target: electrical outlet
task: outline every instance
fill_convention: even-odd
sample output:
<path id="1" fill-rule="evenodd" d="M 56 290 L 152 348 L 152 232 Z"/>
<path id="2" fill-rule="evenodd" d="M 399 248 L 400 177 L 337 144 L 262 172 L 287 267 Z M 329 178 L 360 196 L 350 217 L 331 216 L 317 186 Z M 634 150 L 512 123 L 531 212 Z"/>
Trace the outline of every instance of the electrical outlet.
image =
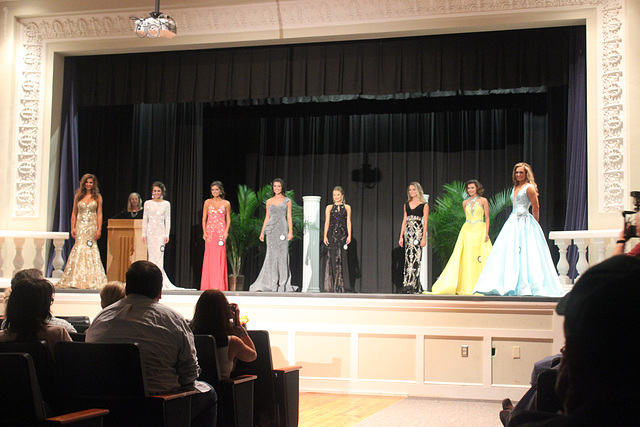
<path id="1" fill-rule="evenodd" d="M 462 345 L 461 348 L 461 357 L 465 358 L 468 357 L 469 352 L 468 345 Z"/>

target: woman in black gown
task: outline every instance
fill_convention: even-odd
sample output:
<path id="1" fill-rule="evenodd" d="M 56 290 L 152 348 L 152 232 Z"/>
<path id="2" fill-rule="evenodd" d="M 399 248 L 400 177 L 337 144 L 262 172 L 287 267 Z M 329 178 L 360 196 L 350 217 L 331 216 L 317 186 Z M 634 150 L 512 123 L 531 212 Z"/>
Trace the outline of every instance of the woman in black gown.
<path id="1" fill-rule="evenodd" d="M 336 186 L 333 190 L 333 204 L 326 207 L 325 212 L 324 242 L 328 249 L 328 254 L 325 269 L 325 275 L 323 288 L 324 292 L 345 292 L 345 278 L 348 277 L 347 260 L 347 248 L 351 241 L 351 207 L 344 203 L 344 191 L 342 187 Z"/>
<path id="2" fill-rule="evenodd" d="M 420 293 L 424 290 L 420 282 L 420 274 L 422 251 L 426 244 L 427 229 L 429 210 L 428 199 L 428 195 L 425 195 L 421 186 L 418 182 L 411 182 L 407 191 L 407 200 L 404 206 L 404 214 L 399 241 L 399 245 L 405 248 L 404 283 L 403 293 Z"/>

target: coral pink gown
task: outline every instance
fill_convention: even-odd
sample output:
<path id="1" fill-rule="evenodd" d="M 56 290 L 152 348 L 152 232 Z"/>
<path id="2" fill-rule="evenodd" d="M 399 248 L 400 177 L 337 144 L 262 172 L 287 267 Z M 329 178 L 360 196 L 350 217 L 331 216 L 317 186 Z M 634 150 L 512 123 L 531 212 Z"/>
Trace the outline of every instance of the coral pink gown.
<path id="1" fill-rule="evenodd" d="M 209 205 L 208 214 L 205 230 L 206 239 L 200 290 L 215 289 L 222 291 L 228 290 L 228 282 L 226 244 L 223 238 L 226 225 L 226 211 L 224 206 L 215 209 L 213 205 Z"/>

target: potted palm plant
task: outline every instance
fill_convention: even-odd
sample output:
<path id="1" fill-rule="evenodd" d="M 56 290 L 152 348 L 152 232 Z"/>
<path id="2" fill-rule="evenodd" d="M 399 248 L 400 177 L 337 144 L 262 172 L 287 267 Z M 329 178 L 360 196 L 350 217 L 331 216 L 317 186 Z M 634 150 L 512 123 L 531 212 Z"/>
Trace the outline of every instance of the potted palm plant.
<path id="1" fill-rule="evenodd" d="M 428 241 L 443 269 L 452 253 L 461 228 L 465 220 L 465 214 L 460 204 L 468 197 L 464 183 L 459 181 L 443 185 L 443 193 L 435 199 L 434 208 L 430 213 L 428 226 L 429 230 Z M 489 235 L 493 242 L 507 219 L 498 215 L 511 204 L 510 195 L 511 189 L 507 188 L 496 194 L 488 200 L 490 213 L 490 226 Z"/>
<path id="2" fill-rule="evenodd" d="M 244 277 L 242 273 L 243 260 L 251 248 L 255 247 L 259 242 L 259 238 L 262 222 L 258 217 L 258 213 L 260 201 L 256 192 L 245 185 L 239 185 L 237 194 L 239 207 L 238 212 L 231 212 L 231 224 L 227 240 L 229 251 L 229 258 L 232 274 L 229 275 L 229 290 L 233 291 L 244 288 Z"/>

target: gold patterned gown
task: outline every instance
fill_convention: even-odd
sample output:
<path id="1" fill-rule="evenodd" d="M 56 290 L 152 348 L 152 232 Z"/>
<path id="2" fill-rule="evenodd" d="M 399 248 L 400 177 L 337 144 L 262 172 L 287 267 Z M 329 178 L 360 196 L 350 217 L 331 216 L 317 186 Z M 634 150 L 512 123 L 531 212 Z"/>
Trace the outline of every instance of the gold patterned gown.
<path id="1" fill-rule="evenodd" d="M 101 259 L 97 243 L 94 238 L 98 227 L 97 220 L 97 209 L 98 205 L 97 201 L 93 200 L 86 204 L 82 201 L 78 202 L 77 208 L 78 212 L 76 223 L 76 236 L 75 243 L 69 255 L 65 269 L 58 286 L 64 288 L 91 289 L 98 289 L 108 281 L 105 272 Z"/>
<path id="2" fill-rule="evenodd" d="M 485 241 L 486 233 L 486 225 L 484 217 L 484 207 L 472 199 L 465 207 L 466 220 L 461 229 L 452 254 L 442 273 L 431 289 L 434 294 L 455 295 L 472 295 L 474 288 L 492 248 L 491 240 Z"/>

